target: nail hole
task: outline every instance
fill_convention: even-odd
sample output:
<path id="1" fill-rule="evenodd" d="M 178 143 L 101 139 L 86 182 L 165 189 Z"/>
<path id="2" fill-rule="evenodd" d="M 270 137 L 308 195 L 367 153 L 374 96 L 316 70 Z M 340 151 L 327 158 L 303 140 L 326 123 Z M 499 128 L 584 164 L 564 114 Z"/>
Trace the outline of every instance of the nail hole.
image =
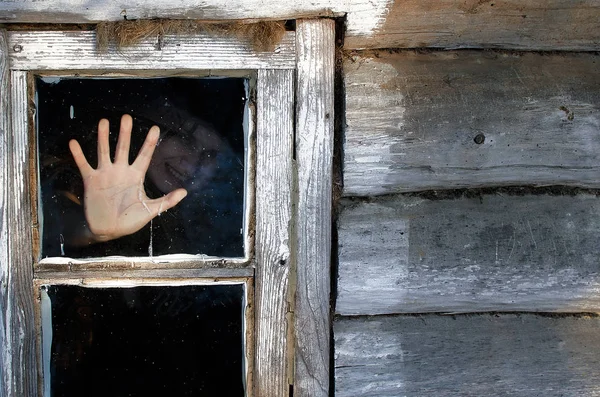
<path id="1" fill-rule="evenodd" d="M 481 133 L 477 135 L 476 135 L 474 139 L 474 142 L 477 144 L 483 144 L 485 141 L 485 135 Z"/>

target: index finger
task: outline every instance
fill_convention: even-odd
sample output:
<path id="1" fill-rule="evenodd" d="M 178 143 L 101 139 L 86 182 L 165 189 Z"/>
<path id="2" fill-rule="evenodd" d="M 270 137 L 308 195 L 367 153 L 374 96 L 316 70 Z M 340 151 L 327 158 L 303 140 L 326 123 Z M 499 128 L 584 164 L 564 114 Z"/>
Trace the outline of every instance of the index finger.
<path id="1" fill-rule="evenodd" d="M 132 166 L 141 171 L 146 172 L 148 168 L 157 143 L 160 135 L 159 127 L 153 126 L 149 131 L 142 147 L 137 157 Z"/>

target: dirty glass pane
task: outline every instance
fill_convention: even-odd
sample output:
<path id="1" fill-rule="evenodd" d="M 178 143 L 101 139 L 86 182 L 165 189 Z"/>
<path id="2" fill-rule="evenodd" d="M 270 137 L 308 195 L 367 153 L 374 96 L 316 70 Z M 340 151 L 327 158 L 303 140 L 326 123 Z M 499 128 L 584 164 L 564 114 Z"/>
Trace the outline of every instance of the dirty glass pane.
<path id="1" fill-rule="evenodd" d="M 88 288 L 76 286 L 42 286 L 42 310 L 45 387 L 45 396 L 70 397 L 93 396 L 244 396 L 245 379 L 244 345 L 243 341 L 244 285 L 188 286 L 144 286 L 128 288 Z"/>
<path id="2" fill-rule="evenodd" d="M 41 232 L 42 258 L 63 256 L 77 258 L 117 255 L 138 256 L 173 254 L 199 254 L 212 256 L 239 257 L 244 255 L 243 242 L 244 171 L 247 123 L 248 78 L 167 78 L 137 79 L 63 78 L 41 77 L 36 79 L 36 99 L 42 227 Z M 134 162 L 150 128 L 156 124 L 160 129 L 160 136 L 147 172 L 135 189 L 141 190 L 136 198 L 149 212 L 158 210 L 160 214 L 137 231 L 105 241 L 103 237 L 93 233 L 85 208 L 84 185 L 82 176 L 69 149 L 69 141 L 74 139 L 79 143 L 86 158 L 92 168 L 97 169 L 98 121 L 104 117 L 110 121 L 110 160 L 114 162 L 122 114 L 133 116 L 129 164 Z M 152 199 L 162 199 L 166 194 L 180 188 L 187 190 L 187 196 L 173 208 L 166 211 L 147 204 Z M 108 220 L 113 219 L 103 210 L 95 219 Z M 122 210 L 121 206 L 115 205 L 110 208 Z M 99 210 L 97 205 L 86 208 Z"/>

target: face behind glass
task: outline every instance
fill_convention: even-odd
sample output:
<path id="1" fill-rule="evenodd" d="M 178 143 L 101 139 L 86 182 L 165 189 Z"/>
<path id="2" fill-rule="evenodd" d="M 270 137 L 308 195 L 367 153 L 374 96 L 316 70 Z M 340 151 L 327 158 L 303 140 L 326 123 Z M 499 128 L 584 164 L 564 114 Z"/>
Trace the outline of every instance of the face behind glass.
<path id="1" fill-rule="evenodd" d="M 178 188 L 184 188 L 189 191 L 203 188 L 210 180 L 217 170 L 217 154 L 226 148 L 226 144 L 213 129 L 204 125 L 198 125 L 192 133 L 167 133 L 162 136 L 155 150 L 147 175 L 150 180 L 162 193 L 166 194 Z"/>

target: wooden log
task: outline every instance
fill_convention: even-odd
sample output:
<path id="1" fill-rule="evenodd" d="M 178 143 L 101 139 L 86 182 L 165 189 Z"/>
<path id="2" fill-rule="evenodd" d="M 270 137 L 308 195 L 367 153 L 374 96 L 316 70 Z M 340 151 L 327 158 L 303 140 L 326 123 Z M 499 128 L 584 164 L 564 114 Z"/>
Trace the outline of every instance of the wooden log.
<path id="1" fill-rule="evenodd" d="M 406 51 L 398 53 L 378 53 L 373 56 L 355 56 L 344 63 L 346 90 L 347 121 L 344 166 L 344 194 L 364 196 L 398 192 L 498 185 L 548 185 L 557 184 L 600 188 L 600 71 L 598 54 L 551 54 L 460 51 L 424 53 Z"/>
<path id="2" fill-rule="evenodd" d="M 600 375 L 600 319 L 596 317 L 548 317 L 514 314 L 486 315 L 455 316 L 404 316 L 365 318 L 340 318 L 334 324 L 335 346 L 335 392 L 336 397 L 389 396 L 569 396 L 576 397 L 597 396 L 600 392 L 597 380 Z"/>
<path id="3" fill-rule="evenodd" d="M 256 324 L 255 388 L 254 393 L 255 397 L 287 396 L 289 385 L 288 377 L 289 369 L 287 355 L 290 348 L 288 338 L 288 317 L 290 313 L 289 294 L 290 261 L 291 241 L 289 226 L 292 218 L 293 128 L 294 110 L 293 91 L 294 71 L 260 70 L 257 82 L 257 155 L 256 178 L 256 304 L 255 312 Z"/>
<path id="4" fill-rule="evenodd" d="M 333 20 L 301 20 L 297 25 L 298 63 L 296 93 L 296 161 L 298 170 L 297 181 L 298 196 L 295 231 L 297 257 L 296 262 L 295 337 L 295 359 L 294 397 L 329 397 L 330 343 L 330 300 L 331 220 L 334 94 L 335 26 Z"/>
<path id="5" fill-rule="evenodd" d="M 403 48 L 430 47 L 450 49 L 463 48 L 496 48 L 530 50 L 546 50 L 597 51 L 600 47 L 600 3 L 594 0 L 580 0 L 574 1 L 552 0 L 395 0 L 385 18 L 385 23 L 370 34 L 350 32 L 345 40 L 345 48 Z"/>
<path id="6" fill-rule="evenodd" d="M 569 312 L 600 312 L 600 270 L 597 263 L 600 253 L 600 196 L 588 194 L 572 196 L 486 194 L 478 197 L 431 199 L 404 196 L 357 203 L 345 201 L 339 219 L 339 274 L 336 312 L 345 315 L 366 315 L 396 313 L 516 311 Z"/>

